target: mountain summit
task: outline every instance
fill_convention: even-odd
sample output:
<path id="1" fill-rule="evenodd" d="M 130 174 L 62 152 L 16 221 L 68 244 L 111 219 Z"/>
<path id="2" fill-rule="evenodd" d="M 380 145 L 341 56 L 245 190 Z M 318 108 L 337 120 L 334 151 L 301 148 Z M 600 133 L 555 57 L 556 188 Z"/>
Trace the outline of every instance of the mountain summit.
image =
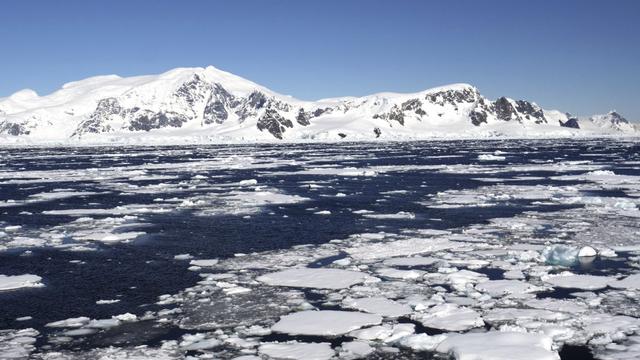
<path id="1" fill-rule="evenodd" d="M 119 139 L 156 140 L 166 138 L 205 138 L 211 141 L 345 140 L 451 138 L 516 137 L 637 134 L 639 129 L 616 112 L 584 118 L 577 118 L 557 110 L 545 110 L 533 102 L 502 97 L 492 101 L 482 96 L 476 87 L 466 84 L 453 84 L 410 94 L 382 93 L 366 96 L 304 101 L 276 93 L 262 86 L 227 72 L 209 66 L 205 68 L 177 68 L 162 74 L 124 78 L 115 75 L 99 76 L 65 84 L 61 89 L 49 95 L 40 96 L 32 90 L 22 90 L 6 98 L 0 98 L 0 135 L 5 139 L 27 139 L 31 141 L 59 141 L 98 142 Z"/>

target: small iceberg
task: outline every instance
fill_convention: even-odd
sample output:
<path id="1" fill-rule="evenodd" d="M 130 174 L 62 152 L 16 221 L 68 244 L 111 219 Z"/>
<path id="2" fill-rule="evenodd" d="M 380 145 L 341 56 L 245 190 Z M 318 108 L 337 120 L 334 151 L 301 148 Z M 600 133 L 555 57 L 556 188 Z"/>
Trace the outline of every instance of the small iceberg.
<path id="1" fill-rule="evenodd" d="M 593 259 L 597 254 L 596 250 L 590 246 L 586 246 L 579 249 L 571 246 L 563 245 L 553 245 L 545 248 L 542 252 L 542 256 L 546 264 L 552 265 L 556 265 L 569 267 L 584 262 L 583 260 Z"/>

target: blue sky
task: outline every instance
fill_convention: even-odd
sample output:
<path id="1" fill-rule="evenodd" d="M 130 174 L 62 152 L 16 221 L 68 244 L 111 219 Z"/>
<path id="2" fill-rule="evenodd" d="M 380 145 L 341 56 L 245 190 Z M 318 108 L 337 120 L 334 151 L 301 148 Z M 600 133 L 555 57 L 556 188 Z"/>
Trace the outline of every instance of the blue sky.
<path id="1" fill-rule="evenodd" d="M 486 97 L 495 98 L 502 95 L 532 100 L 547 108 L 555 108 L 577 114 L 601 113 L 615 108 L 628 118 L 640 120 L 640 1 L 540 0 L 535 1 L 471 0 L 458 1 L 360 0 L 283 1 L 269 0 L 198 1 L 194 0 L 59 1 L 3 0 L 0 10 L 0 97 L 24 88 L 31 88 L 42 94 L 50 93 L 66 82 L 100 74 L 137 75 L 162 72 L 175 67 L 212 65 L 250 79 L 279 92 L 310 100 L 327 97 L 368 94 L 383 91 L 411 92 L 449 83 L 466 82 L 477 86 Z"/>

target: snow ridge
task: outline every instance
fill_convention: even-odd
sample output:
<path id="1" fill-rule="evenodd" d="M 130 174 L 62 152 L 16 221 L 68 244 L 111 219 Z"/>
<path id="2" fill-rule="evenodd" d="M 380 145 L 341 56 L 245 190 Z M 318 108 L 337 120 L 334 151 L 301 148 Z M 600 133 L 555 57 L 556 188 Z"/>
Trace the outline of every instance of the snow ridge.
<path id="1" fill-rule="evenodd" d="M 45 143 L 53 141 L 69 143 L 94 143 L 130 140 L 138 143 L 176 139 L 205 139 L 209 141 L 281 141 L 316 140 L 320 141 L 394 139 L 517 137 L 553 137 L 640 134 L 639 128 L 614 111 L 581 119 L 556 110 L 545 110 L 533 102 L 502 97 L 492 101 L 482 96 L 477 88 L 468 84 L 453 84 L 410 94 L 380 93 L 362 97 L 348 97 L 310 101 L 304 101 L 280 94 L 233 74 L 209 66 L 205 68 L 177 68 L 161 74 L 123 78 L 116 75 L 97 76 L 68 83 L 52 94 L 41 96 L 28 88 L 0 100 L 0 138 L 5 143 Z"/>

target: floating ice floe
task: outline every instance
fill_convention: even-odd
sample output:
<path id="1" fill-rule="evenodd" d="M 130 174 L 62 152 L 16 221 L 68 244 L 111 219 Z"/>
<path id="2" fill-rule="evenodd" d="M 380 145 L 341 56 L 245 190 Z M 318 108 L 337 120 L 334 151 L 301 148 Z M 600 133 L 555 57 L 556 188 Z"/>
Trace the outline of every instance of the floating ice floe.
<path id="1" fill-rule="evenodd" d="M 96 304 L 99 305 L 111 304 L 120 302 L 120 300 L 118 299 L 101 299 L 96 301 Z"/>
<path id="2" fill-rule="evenodd" d="M 179 346 L 184 350 L 189 351 L 200 350 L 204 350 L 214 348 L 221 345 L 223 343 L 219 339 L 213 338 L 209 338 L 204 334 L 195 334 L 193 335 L 183 335 L 183 339 Z"/>
<path id="3" fill-rule="evenodd" d="M 428 309 L 427 313 L 414 315 L 412 318 L 420 322 L 426 327 L 444 330 L 447 331 L 463 331 L 483 326 L 484 322 L 479 313 L 472 309 L 452 304 L 445 303 Z"/>
<path id="4" fill-rule="evenodd" d="M 436 347 L 436 351 L 453 355 L 455 359 L 460 360 L 556 360 L 560 359 L 558 353 L 552 350 L 552 340 L 550 337 L 538 334 L 534 334 L 513 332 L 486 332 L 482 333 L 452 334 L 445 339 Z"/>
<path id="5" fill-rule="evenodd" d="M 382 297 L 371 297 L 367 298 L 345 298 L 342 303 L 344 307 L 355 309 L 369 313 L 381 315 L 387 317 L 397 317 L 409 314 L 413 311 L 410 306 Z"/>
<path id="6" fill-rule="evenodd" d="M 571 246 L 563 245 L 553 245 L 545 248 L 542 252 L 542 256 L 544 260 L 547 264 L 554 265 L 565 266 L 567 267 L 575 265 L 578 261 L 578 257 L 581 250 Z"/>
<path id="7" fill-rule="evenodd" d="M 545 280 L 546 282 L 555 287 L 572 289 L 572 288 L 584 290 L 598 290 L 606 288 L 616 278 L 612 278 L 604 276 L 600 276 L 581 274 L 574 274 L 568 273 L 550 277 Z"/>
<path id="8" fill-rule="evenodd" d="M 200 267 L 211 267 L 216 265 L 220 261 L 217 259 L 199 259 L 197 260 L 192 260 L 190 261 L 190 265 Z"/>
<path id="9" fill-rule="evenodd" d="M 481 161 L 503 161 L 507 158 L 505 156 L 489 154 L 482 154 L 478 156 L 478 160 Z"/>
<path id="10" fill-rule="evenodd" d="M 433 265 L 442 260 L 431 257 L 427 257 L 416 256 L 412 257 L 401 257 L 388 259 L 383 262 L 384 265 L 389 266 L 414 267 L 429 266 Z"/>
<path id="11" fill-rule="evenodd" d="M 359 359 L 364 358 L 375 351 L 375 348 L 371 346 L 365 341 L 349 341 L 341 344 L 341 350 L 338 356 L 343 359 Z"/>
<path id="12" fill-rule="evenodd" d="M 517 296 L 538 291 L 541 291 L 540 287 L 534 285 L 524 281 L 516 280 L 491 280 L 483 282 L 476 285 L 476 289 L 482 292 L 484 292 L 493 297 L 500 297 L 513 295 Z"/>
<path id="13" fill-rule="evenodd" d="M 288 359 L 297 360 L 301 359 L 310 360 L 327 360 L 332 358 L 336 354 L 329 343 L 313 343 L 291 342 L 284 343 L 265 343 L 260 345 L 258 349 L 259 353 L 275 359 Z"/>
<path id="14" fill-rule="evenodd" d="M 621 289 L 636 290 L 640 290 L 640 273 L 636 273 L 628 276 L 620 280 L 611 281 L 608 283 L 610 287 Z"/>
<path id="15" fill-rule="evenodd" d="M 271 327 L 271 331 L 293 335 L 335 336 L 342 335 L 354 330 L 359 329 L 363 327 L 381 324 L 382 318 L 380 315 L 357 312 L 345 311 L 323 310 L 319 311 L 306 311 L 298 312 L 283 316 L 276 324 Z"/>
<path id="16" fill-rule="evenodd" d="M 42 278 L 40 276 L 28 274 L 23 275 L 16 275 L 12 276 L 4 275 L 0 275 L 0 291 L 13 290 L 24 288 L 42 287 L 45 285 L 41 283 Z"/>
<path id="17" fill-rule="evenodd" d="M 264 275 L 257 278 L 257 280 L 266 284 L 276 286 L 281 286 L 307 288 L 332 289 L 343 289 L 365 281 L 371 277 L 365 273 L 338 269 L 316 268 L 294 268 Z"/>
<path id="18" fill-rule="evenodd" d="M 375 219 L 394 219 L 403 220 L 401 219 L 410 220 L 415 219 L 415 214 L 411 212 L 407 212 L 401 211 L 400 212 L 393 214 L 364 214 L 363 217 Z"/>
<path id="19" fill-rule="evenodd" d="M 371 243 L 359 246 L 351 247 L 344 250 L 354 258 L 360 260 L 372 260 L 382 258 L 386 258 L 402 256 L 407 256 L 426 253 L 439 251 L 453 248 L 460 245 L 452 242 L 446 239 L 432 238 L 411 238 L 413 239 L 396 240 Z"/>
<path id="20" fill-rule="evenodd" d="M 409 348 L 415 351 L 434 351 L 439 344 L 447 338 L 447 335 L 442 334 L 431 336 L 425 333 L 420 333 L 407 336 L 402 338 L 398 341 L 398 345 Z"/>
<path id="21" fill-rule="evenodd" d="M 370 341 L 377 340 L 386 343 L 392 343 L 400 339 L 415 333 L 415 325 L 413 324 L 400 323 L 398 324 L 390 325 L 388 324 L 373 326 L 366 328 L 352 331 L 347 335 L 362 340 L 366 340 Z"/>
<path id="22" fill-rule="evenodd" d="M 32 328 L 27 328 L 18 330 L 8 329 L 0 330 L 0 358 L 5 359 L 29 359 L 31 354 L 35 349 L 36 339 L 40 332 Z"/>

